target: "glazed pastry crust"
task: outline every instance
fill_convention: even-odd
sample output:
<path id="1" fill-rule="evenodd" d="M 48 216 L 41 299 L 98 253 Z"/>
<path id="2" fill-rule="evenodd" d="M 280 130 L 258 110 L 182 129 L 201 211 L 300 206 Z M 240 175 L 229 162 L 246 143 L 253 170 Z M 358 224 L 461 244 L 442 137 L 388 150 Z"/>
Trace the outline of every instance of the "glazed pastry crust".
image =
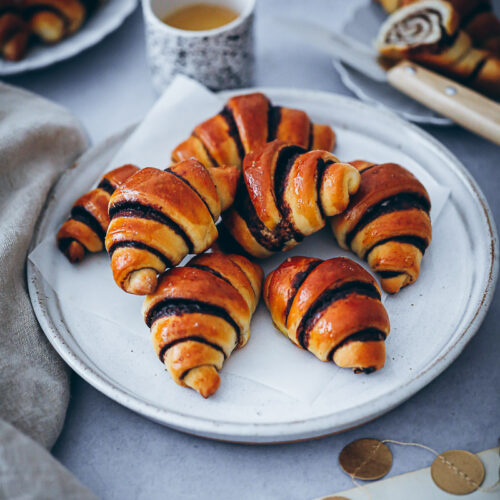
<path id="1" fill-rule="evenodd" d="M 366 161 L 352 162 L 361 172 L 361 187 L 352 200 L 346 211 L 331 220 L 332 229 L 340 246 L 345 249 L 351 249 L 360 257 L 366 259 L 373 270 L 382 273 L 382 288 L 389 293 L 396 293 L 403 287 L 414 282 L 418 278 L 422 256 L 432 239 L 432 229 L 429 215 L 430 209 L 430 199 L 423 185 L 409 172 L 399 165 L 391 163 L 376 165 Z"/>
<path id="2" fill-rule="evenodd" d="M 215 393 L 220 383 L 218 372 L 227 358 L 235 348 L 244 346 L 249 338 L 251 317 L 258 305 L 263 276 L 262 269 L 241 256 L 212 253 L 195 257 L 184 267 L 171 269 L 161 276 L 156 291 L 144 299 L 143 312 L 146 323 L 151 329 L 153 344 L 156 352 L 177 384 L 191 387 L 199 392 L 205 398 Z"/>
<path id="3" fill-rule="evenodd" d="M 381 369 L 385 362 L 385 346 L 384 341 L 390 330 L 388 315 L 380 300 L 380 290 L 374 278 L 359 265 L 347 258 L 335 258 L 324 261 L 306 257 L 293 257 L 288 259 L 266 277 L 263 296 L 276 327 L 296 345 L 309 351 L 322 361 L 334 361 L 338 366 L 351 368 L 356 372 L 369 372 Z"/>
<path id="4" fill-rule="evenodd" d="M 232 203 L 240 172 L 234 167 L 224 167 L 209 170 L 194 158 L 182 162 L 164 171 L 152 168 L 145 168 L 127 180 L 113 195 L 109 204 L 110 222 L 105 242 L 111 257 L 111 266 L 116 283 L 127 292 L 142 295 L 154 292 L 157 282 L 157 275 L 178 264 L 189 253 L 201 253 L 211 246 L 218 235 L 215 223 L 221 214 L 221 210 Z M 216 175 L 211 176 L 216 169 Z"/>
<path id="5" fill-rule="evenodd" d="M 240 167 L 245 155 L 264 146 L 267 142 L 277 139 L 309 149 L 319 149 L 331 151 L 335 144 L 335 134 L 329 125 L 312 124 L 306 112 L 294 109 L 274 106 L 262 92 L 232 97 L 221 112 L 195 127 L 192 136 L 176 147 L 172 155 L 172 160 L 176 162 L 195 157 L 206 166 L 234 165 Z"/>
<path id="6" fill-rule="evenodd" d="M 336 157 L 327 151 L 317 150 L 306 152 L 303 148 L 280 141 L 274 141 L 246 155 L 243 166 L 243 182 L 237 195 L 234 207 L 223 215 L 223 222 L 229 233 L 248 254 L 257 257 L 266 257 L 275 252 L 290 249 L 299 243 L 304 237 L 320 230 L 325 224 L 325 217 L 330 217 L 339 213 L 346 209 L 351 195 L 355 193 L 359 187 L 360 175 L 352 165 L 340 163 Z"/>
<path id="7" fill-rule="evenodd" d="M 109 225 L 108 206 L 111 195 L 120 184 L 139 170 L 136 166 L 128 164 L 106 173 L 101 180 L 97 188 L 85 194 L 77 200 L 73 206 L 70 217 L 61 227 L 57 235 L 57 240 L 59 248 L 66 256 L 70 262 L 75 263 L 81 261 L 87 253 L 98 252 L 104 250 L 104 237 Z"/>

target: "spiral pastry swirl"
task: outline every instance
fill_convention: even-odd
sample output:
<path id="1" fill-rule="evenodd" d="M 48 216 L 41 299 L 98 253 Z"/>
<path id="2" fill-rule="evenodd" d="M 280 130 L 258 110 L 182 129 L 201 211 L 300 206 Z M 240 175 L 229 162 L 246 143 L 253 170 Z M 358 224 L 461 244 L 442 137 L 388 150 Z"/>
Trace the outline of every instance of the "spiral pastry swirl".
<path id="1" fill-rule="evenodd" d="M 500 97 L 500 59 L 488 51 L 474 48 L 470 35 L 459 29 L 459 16 L 449 3 L 438 0 L 422 0 L 402 8 L 393 13 L 382 26 L 376 42 L 379 51 L 382 55 L 392 58 L 406 58 L 422 64 L 493 97 Z"/>
<path id="2" fill-rule="evenodd" d="M 334 258 L 324 261 L 319 259 L 304 257 L 292 257 L 283 262 L 279 267 L 268 275 L 265 281 L 263 295 L 275 326 L 296 345 L 309 351 L 322 361 L 332 361 L 339 366 L 353 369 L 355 373 L 369 373 L 382 368 L 385 363 L 385 339 L 389 333 L 390 327 L 388 315 L 380 299 L 380 292 L 376 280 L 358 264 L 347 258 Z"/>
<path id="3" fill-rule="evenodd" d="M 101 252 L 104 248 L 104 238 L 109 225 L 108 204 L 111 196 L 118 186 L 140 169 L 133 165 L 124 165 L 105 174 L 101 180 L 97 188 L 87 193 L 78 199 L 73 206 L 69 219 L 62 225 L 57 235 L 58 248 L 63 252 L 70 262 L 75 263 L 81 261 L 87 253 Z"/>
<path id="4" fill-rule="evenodd" d="M 235 241 L 247 253 L 255 257 L 263 258 L 295 246 L 306 236 L 318 231 L 325 226 L 325 218 L 335 215 L 346 209 L 351 195 L 357 191 L 360 181 L 360 176 L 357 170 L 349 164 L 340 163 L 334 155 L 326 151 L 318 150 L 307 152 L 303 148 L 280 141 L 274 141 L 246 155 L 243 165 L 243 180 L 240 184 L 235 203 L 231 209 L 223 215 L 224 235 Z"/>
<path id="5" fill-rule="evenodd" d="M 197 126 L 190 137 L 175 148 L 172 155 L 172 161 L 177 162 L 193 157 L 197 159 L 206 166 L 232 165 L 241 167 L 244 156 L 248 153 L 275 139 L 279 139 L 309 149 L 321 149 L 331 151 L 335 144 L 335 135 L 332 129 L 327 125 L 313 124 L 305 112 L 285 107 L 273 106 L 262 92 L 234 97 L 228 100 L 223 110 L 218 114 Z"/>
<path id="6" fill-rule="evenodd" d="M 177 384 L 193 388 L 206 398 L 215 393 L 220 383 L 218 372 L 233 350 L 246 344 L 250 335 L 250 321 L 259 301 L 263 275 L 262 269 L 242 256 L 211 253 L 195 257 L 184 267 L 171 269 L 161 276 L 156 292 L 146 297 L 143 307 L 145 322 L 151 330 L 155 351 Z"/>
<path id="7" fill-rule="evenodd" d="M 377 165 L 362 161 L 351 162 L 361 171 L 361 187 L 353 198 L 347 210 L 330 221 L 335 236 L 341 248 L 353 250 L 360 258 L 366 259 L 372 270 L 380 273 L 382 288 L 389 293 L 396 293 L 403 287 L 416 281 L 419 275 L 422 256 L 432 239 L 432 229 L 429 214 L 431 206 L 429 196 L 423 185 L 409 172 L 399 165 L 390 163 Z"/>
<path id="8" fill-rule="evenodd" d="M 111 220 L 105 239 L 106 248 L 111 257 L 111 266 L 116 283 L 126 292 L 142 295 L 154 292 L 157 284 L 157 275 L 178 264 L 189 253 L 199 254 L 209 248 L 218 235 L 215 223 L 223 210 L 233 202 L 239 177 L 239 169 L 231 166 L 208 169 L 194 158 L 182 162 L 164 171 L 153 168 L 145 168 L 131 177 L 116 190 L 109 203 L 109 215 Z"/>

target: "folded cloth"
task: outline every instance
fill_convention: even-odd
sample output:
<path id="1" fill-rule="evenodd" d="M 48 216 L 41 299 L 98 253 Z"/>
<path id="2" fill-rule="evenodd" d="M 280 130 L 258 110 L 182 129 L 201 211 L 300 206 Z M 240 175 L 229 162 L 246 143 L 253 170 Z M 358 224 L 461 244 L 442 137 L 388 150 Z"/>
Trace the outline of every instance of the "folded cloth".
<path id="1" fill-rule="evenodd" d="M 25 260 L 37 219 L 52 185 L 62 171 L 69 167 L 86 146 L 86 137 L 76 119 L 63 108 L 25 91 L 0 83 L 0 362 L 0 498 L 95 498 L 41 447 L 51 448 L 60 432 L 64 421 L 69 395 L 69 370 L 47 341 L 36 320 L 27 291 L 25 272 Z"/>

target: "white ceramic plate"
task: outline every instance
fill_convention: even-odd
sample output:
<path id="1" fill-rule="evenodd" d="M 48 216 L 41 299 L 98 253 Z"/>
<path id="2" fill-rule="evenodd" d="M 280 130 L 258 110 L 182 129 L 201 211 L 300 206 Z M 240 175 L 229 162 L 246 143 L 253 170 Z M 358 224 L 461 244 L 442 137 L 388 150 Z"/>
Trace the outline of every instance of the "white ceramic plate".
<path id="1" fill-rule="evenodd" d="M 334 59 L 332 61 L 335 68 L 339 73 L 343 83 L 360 99 L 386 109 L 390 109 L 406 119 L 418 123 L 445 126 L 454 124 L 451 120 L 422 105 L 385 83 L 375 81 L 338 60 Z M 367 45 L 371 46 L 377 35 L 381 25 L 388 16 L 381 6 L 369 0 L 357 9 L 343 27 L 342 32 Z"/>
<path id="2" fill-rule="evenodd" d="M 137 4 L 137 0 L 106 0 L 108 1 L 96 9 L 78 32 L 64 40 L 52 46 L 48 46 L 41 44 L 35 44 L 29 49 L 25 58 L 20 61 L 14 62 L 6 61 L 0 58 L 0 75 L 4 76 L 16 74 L 45 67 L 76 55 L 88 48 L 98 43 L 109 34 L 118 28 L 133 11 Z"/>
<path id="3" fill-rule="evenodd" d="M 193 391 L 176 386 L 155 357 L 147 331 L 130 334 L 58 297 L 29 260 L 27 267 L 29 290 L 37 317 L 50 342 L 70 366 L 93 386 L 116 401 L 153 420 L 179 430 L 210 438 L 242 442 L 280 442 L 311 438 L 341 431 L 364 423 L 390 410 L 414 394 L 436 377 L 456 358 L 477 330 L 491 301 L 497 276 L 498 254 L 494 222 L 484 197 L 464 167 L 452 154 L 426 133 L 389 113 L 352 99 L 327 93 L 296 90 L 262 89 L 275 103 L 306 110 L 315 121 L 331 124 L 337 130 L 339 145 L 336 152 L 342 159 L 369 158 L 376 162 L 392 160 L 408 165 L 417 163 L 441 184 L 451 189 L 451 195 L 434 226 L 434 239 L 425 256 L 420 281 L 386 301 L 392 328 L 387 343 L 388 359 L 384 369 L 369 376 L 358 376 L 329 364 L 335 376 L 312 404 L 296 400 L 260 384 L 232 375 L 223 369 L 221 387 L 214 397 L 204 400 Z M 38 225 L 32 248 L 42 241 L 54 237 L 58 226 L 74 200 L 93 184 L 117 150 L 130 133 L 129 129 L 85 154 L 76 165 L 63 176 L 52 192 Z M 252 323 L 254 334 L 246 348 L 233 354 L 228 363 L 242 361 L 251 342 L 256 349 L 261 335 L 274 335 L 289 343 L 290 353 L 297 348 L 274 330 L 262 304 Z M 327 258 L 336 245 L 327 229 L 303 243 L 287 255 L 302 254 Z M 276 266 L 285 256 L 279 255 L 262 264 L 266 272 Z M 279 362 L 269 370 L 280 370 Z M 305 357 L 310 353 L 297 351 Z"/>

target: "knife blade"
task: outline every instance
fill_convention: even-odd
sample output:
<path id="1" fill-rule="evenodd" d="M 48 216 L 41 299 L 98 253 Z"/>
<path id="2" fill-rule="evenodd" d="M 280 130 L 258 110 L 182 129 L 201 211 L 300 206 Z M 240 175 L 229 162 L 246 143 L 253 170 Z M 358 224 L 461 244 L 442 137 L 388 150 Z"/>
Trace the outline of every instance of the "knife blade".
<path id="1" fill-rule="evenodd" d="M 285 27 L 296 36 L 334 57 L 339 59 L 349 66 L 378 82 L 386 82 L 393 87 L 422 104 L 447 117 L 471 131 L 500 145 L 500 104 L 456 82 L 409 61 L 401 61 L 382 67 L 379 63 L 378 53 L 374 47 L 369 47 L 346 35 L 332 32 L 320 25 L 306 21 L 287 18 L 276 18 L 277 22 Z"/>

